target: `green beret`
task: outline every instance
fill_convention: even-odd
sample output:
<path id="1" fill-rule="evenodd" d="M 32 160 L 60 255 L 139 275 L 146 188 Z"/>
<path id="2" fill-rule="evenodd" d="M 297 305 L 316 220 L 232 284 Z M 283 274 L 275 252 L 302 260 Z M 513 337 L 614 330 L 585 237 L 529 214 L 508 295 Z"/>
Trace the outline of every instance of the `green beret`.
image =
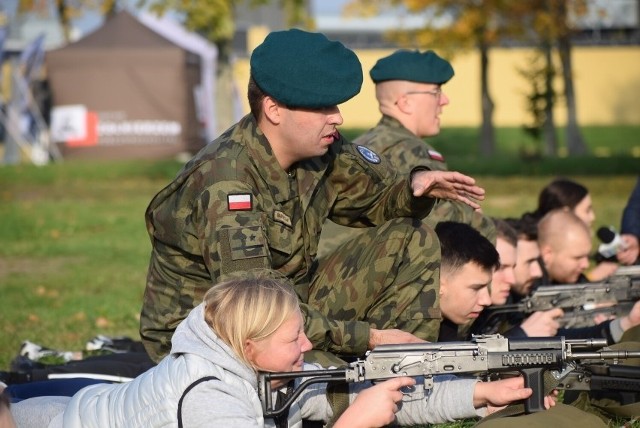
<path id="1" fill-rule="evenodd" d="M 403 80 L 424 83 L 443 84 L 450 80 L 454 75 L 454 71 L 450 63 L 439 56 L 431 50 L 424 52 L 404 50 L 398 50 L 392 54 L 379 60 L 370 71 L 370 77 L 376 83 L 391 80 Z"/>
<path id="2" fill-rule="evenodd" d="M 328 40 L 325 35 L 294 29 L 269 33 L 261 45 L 255 48 L 250 58 L 251 75 L 258 86 L 267 94 L 287 106 L 307 108 L 322 108 L 334 106 L 343 103 L 359 93 L 363 80 L 362 67 L 355 53 L 339 42 Z"/>

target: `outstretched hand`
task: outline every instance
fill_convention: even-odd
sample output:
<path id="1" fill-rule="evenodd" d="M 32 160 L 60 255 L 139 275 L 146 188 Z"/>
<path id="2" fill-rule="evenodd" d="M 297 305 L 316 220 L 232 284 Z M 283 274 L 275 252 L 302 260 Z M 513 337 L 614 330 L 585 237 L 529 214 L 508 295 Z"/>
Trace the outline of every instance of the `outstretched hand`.
<path id="1" fill-rule="evenodd" d="M 475 209 L 481 208 L 476 201 L 484 200 L 485 191 L 480 187 L 475 185 L 475 179 L 458 172 L 446 171 L 417 171 L 412 176 L 411 185 L 414 197 L 427 196 L 427 197 L 461 201 Z"/>
<path id="2" fill-rule="evenodd" d="M 397 403 L 402 400 L 403 394 L 400 389 L 407 386 L 411 386 L 415 384 L 415 379 L 408 377 L 396 377 L 374 385 L 359 393 L 354 401 L 334 424 L 334 428 L 340 428 L 347 427 L 351 428 L 368 427 L 380 427 L 388 425 L 394 422 L 396 412 L 400 409 Z"/>

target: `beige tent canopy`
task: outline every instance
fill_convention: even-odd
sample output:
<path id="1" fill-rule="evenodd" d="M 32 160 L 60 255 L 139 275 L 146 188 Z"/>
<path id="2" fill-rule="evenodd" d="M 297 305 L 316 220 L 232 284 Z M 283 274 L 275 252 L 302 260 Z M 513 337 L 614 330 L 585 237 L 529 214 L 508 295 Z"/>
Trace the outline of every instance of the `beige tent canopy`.
<path id="1" fill-rule="evenodd" d="M 51 132 L 64 157 L 137 158 L 159 158 L 172 156 L 181 152 L 195 152 L 206 143 L 206 130 L 202 118 L 202 109 L 201 62 L 202 58 L 197 52 L 184 49 L 143 24 L 128 12 L 122 11 L 94 32 L 75 43 L 47 53 L 46 61 L 53 102 Z"/>

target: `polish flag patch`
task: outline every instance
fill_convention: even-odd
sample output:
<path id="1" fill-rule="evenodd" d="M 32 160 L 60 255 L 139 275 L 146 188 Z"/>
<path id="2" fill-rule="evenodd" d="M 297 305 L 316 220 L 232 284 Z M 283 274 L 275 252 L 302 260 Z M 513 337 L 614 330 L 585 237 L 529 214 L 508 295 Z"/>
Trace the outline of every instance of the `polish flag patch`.
<path id="1" fill-rule="evenodd" d="M 232 194 L 228 195 L 227 194 L 228 208 L 229 211 L 244 211 L 252 209 L 252 194 Z"/>
<path id="2" fill-rule="evenodd" d="M 439 161 L 444 162 L 444 156 L 436 150 L 431 149 L 427 151 L 431 159 Z"/>

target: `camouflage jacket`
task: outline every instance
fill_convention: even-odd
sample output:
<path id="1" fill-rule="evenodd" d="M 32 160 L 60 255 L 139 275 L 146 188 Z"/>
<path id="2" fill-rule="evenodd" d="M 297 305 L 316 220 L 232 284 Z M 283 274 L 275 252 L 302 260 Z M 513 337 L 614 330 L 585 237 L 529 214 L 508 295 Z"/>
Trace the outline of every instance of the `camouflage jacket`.
<path id="1" fill-rule="evenodd" d="M 384 115 L 376 126 L 361 136 L 354 140 L 354 144 L 366 145 L 377 153 L 384 155 L 398 173 L 407 173 L 417 166 L 422 165 L 428 166 L 432 170 L 446 171 L 448 168 L 443 155 L 423 140 L 415 135 L 394 118 Z M 456 201 L 439 200 L 432 212 L 426 219 L 426 223 L 434 227 L 438 222 L 447 220 L 465 223 L 470 225 L 478 230 L 495 245 L 497 233 L 492 220 L 475 211 L 467 205 Z"/>
<path id="2" fill-rule="evenodd" d="M 324 156 L 301 161 L 287 173 L 279 166 L 267 140 L 249 114 L 197 154 L 179 173 L 176 179 L 154 197 L 146 211 L 147 228 L 152 242 L 152 251 L 141 318 L 141 336 L 153 359 L 166 354 L 170 345 L 168 341 L 177 324 L 198 304 L 211 285 L 234 273 L 264 268 L 277 270 L 293 281 L 303 307 L 306 329 L 325 329 L 325 334 L 306 330 L 310 337 L 330 337 L 328 351 L 353 353 L 366 351 L 369 328 L 367 322 L 328 320 L 306 305 L 312 264 L 316 257 L 322 225 L 328 218 L 339 224 L 357 227 L 375 226 L 395 217 L 425 217 L 433 207 L 434 199 L 413 197 L 407 175 L 400 179 L 388 167 L 384 159 L 341 138 L 334 142 Z M 340 343 L 345 331 L 358 332 L 354 343 Z"/>
<path id="3" fill-rule="evenodd" d="M 387 157 L 395 168 L 402 172 L 407 172 L 417 165 L 424 165 L 435 171 L 446 171 L 448 168 L 443 156 L 431 146 L 406 128 L 397 120 L 389 116 L 384 115 L 376 126 L 354 140 L 354 144 L 362 144 Z"/>

